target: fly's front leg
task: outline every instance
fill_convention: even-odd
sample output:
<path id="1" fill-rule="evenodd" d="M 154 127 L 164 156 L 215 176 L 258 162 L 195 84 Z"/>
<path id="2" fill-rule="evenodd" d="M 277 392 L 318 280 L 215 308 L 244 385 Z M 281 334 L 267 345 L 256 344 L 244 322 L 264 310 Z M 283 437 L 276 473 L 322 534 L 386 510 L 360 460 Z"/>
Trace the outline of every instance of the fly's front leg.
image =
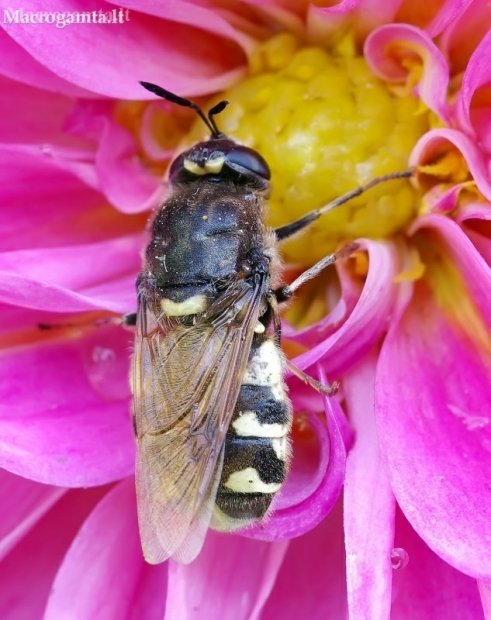
<path id="1" fill-rule="evenodd" d="M 359 248 L 359 243 L 353 242 L 343 247 L 339 252 L 331 254 L 323 258 L 317 263 L 305 271 L 289 285 L 282 286 L 274 291 L 275 296 L 278 303 L 284 302 L 290 299 L 298 288 L 308 281 L 314 278 L 324 269 L 338 260 L 349 256 Z"/>
<path id="2" fill-rule="evenodd" d="M 392 173 L 372 179 L 370 182 L 353 190 L 322 207 L 308 213 L 301 218 L 291 223 L 279 228 L 275 229 L 275 234 L 279 242 L 290 237 L 305 228 L 324 214 L 344 204 L 350 200 L 361 195 L 368 190 L 377 185 L 393 180 L 412 177 L 414 173 L 413 168 L 405 171 Z"/>

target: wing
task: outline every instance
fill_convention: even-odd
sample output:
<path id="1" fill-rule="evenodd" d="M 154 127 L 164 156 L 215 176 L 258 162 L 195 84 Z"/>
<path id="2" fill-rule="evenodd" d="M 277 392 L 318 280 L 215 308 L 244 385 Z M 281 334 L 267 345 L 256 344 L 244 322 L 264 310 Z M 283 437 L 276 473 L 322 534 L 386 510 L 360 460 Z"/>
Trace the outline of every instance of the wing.
<path id="1" fill-rule="evenodd" d="M 136 345 L 133 363 L 133 389 L 138 447 L 136 465 L 137 502 L 141 539 L 145 557 L 151 563 L 158 563 L 171 556 L 182 562 L 191 562 L 200 551 L 210 520 L 222 468 L 224 440 L 240 389 L 240 379 L 245 369 L 264 291 L 263 281 L 252 288 L 240 280 L 209 307 L 205 316 L 192 325 L 185 325 L 176 318 L 154 315 L 145 299 L 139 299 Z"/>

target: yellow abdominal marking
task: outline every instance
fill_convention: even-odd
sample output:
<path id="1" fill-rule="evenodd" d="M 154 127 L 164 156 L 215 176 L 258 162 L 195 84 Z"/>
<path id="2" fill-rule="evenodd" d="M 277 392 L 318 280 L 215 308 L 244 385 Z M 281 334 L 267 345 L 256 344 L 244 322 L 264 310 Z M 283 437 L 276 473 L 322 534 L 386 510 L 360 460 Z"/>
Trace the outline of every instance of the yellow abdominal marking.
<path id="1" fill-rule="evenodd" d="M 248 467 L 243 470 L 234 472 L 230 475 L 224 486 L 233 491 L 241 493 L 276 493 L 281 488 L 282 484 L 280 483 L 264 483 L 260 478 L 256 469 L 252 467 Z"/>
<path id="2" fill-rule="evenodd" d="M 169 299 L 162 298 L 161 303 L 161 307 L 164 313 L 168 316 L 186 316 L 200 313 L 206 310 L 208 303 L 205 295 L 195 295 L 182 302 L 175 302 Z"/>
<path id="3" fill-rule="evenodd" d="M 235 430 L 238 436 L 243 437 L 254 437 L 277 438 L 283 437 L 288 434 L 289 430 L 288 425 L 276 423 L 266 424 L 261 424 L 255 411 L 242 411 L 236 419 L 232 422 L 232 426 Z"/>

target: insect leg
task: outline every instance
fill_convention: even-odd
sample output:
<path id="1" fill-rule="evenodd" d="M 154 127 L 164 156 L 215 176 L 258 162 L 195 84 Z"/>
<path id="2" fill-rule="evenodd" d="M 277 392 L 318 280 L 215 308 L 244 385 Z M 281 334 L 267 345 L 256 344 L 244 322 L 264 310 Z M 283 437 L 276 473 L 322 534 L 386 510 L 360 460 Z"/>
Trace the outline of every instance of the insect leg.
<path id="1" fill-rule="evenodd" d="M 78 321 L 63 323 L 38 323 L 37 325 L 38 329 L 45 331 L 46 330 L 67 329 L 89 327 L 101 327 L 109 325 L 120 325 L 124 327 L 134 327 L 136 324 L 136 313 L 131 313 L 117 317 L 107 317 L 91 318 L 87 319 L 85 318 Z"/>
<path id="2" fill-rule="evenodd" d="M 289 371 L 314 389 L 319 392 L 327 395 L 332 396 L 336 394 L 339 388 L 339 382 L 334 382 L 331 386 L 327 386 L 323 384 L 311 377 L 295 366 L 293 364 L 290 360 L 286 359 L 286 365 Z"/>
<path id="3" fill-rule="evenodd" d="M 347 244 L 339 252 L 328 255 L 310 268 L 305 271 L 289 285 L 284 286 L 274 291 L 275 297 L 279 304 L 291 298 L 295 291 L 302 285 L 309 280 L 317 276 L 323 269 L 337 261 L 338 259 L 347 257 L 359 248 L 359 244 L 355 242 Z"/>
<path id="4" fill-rule="evenodd" d="M 279 228 L 275 229 L 276 236 L 279 241 L 283 240 L 295 234 L 316 220 L 324 214 L 358 196 L 375 186 L 382 183 L 392 180 L 404 178 L 410 178 L 414 173 L 413 168 L 405 171 L 392 173 L 375 178 L 368 183 L 357 188 L 347 193 L 324 206 L 319 209 L 311 211 L 299 219 Z"/>

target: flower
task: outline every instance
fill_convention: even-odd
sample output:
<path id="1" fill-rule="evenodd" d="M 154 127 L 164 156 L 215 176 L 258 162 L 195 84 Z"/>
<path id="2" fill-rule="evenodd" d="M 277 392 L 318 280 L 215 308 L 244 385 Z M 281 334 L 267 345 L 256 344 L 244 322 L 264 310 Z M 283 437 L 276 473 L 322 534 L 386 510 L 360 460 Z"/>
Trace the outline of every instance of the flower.
<path id="1" fill-rule="evenodd" d="M 39 11 L 33 2 L 23 2 L 24 21 L 4 20 L 0 127 L 2 167 L 1 309 L 0 492 L 4 508 L 0 522 L 1 618 L 188 617 L 298 618 L 484 618 L 491 608 L 489 409 L 490 171 L 490 15 L 485 2 L 468 0 L 438 2 L 345 0 L 334 6 L 273 2 L 202 2 L 160 3 L 123 1 L 129 20 L 112 24 L 34 24 L 28 13 Z M 312 229 L 285 246 L 286 273 L 292 276 L 344 242 L 359 239 L 361 251 L 305 288 L 285 315 L 285 345 L 299 367 L 325 380 L 340 379 L 343 399 L 324 400 L 292 378 L 289 389 L 296 409 L 293 470 L 273 516 L 265 525 L 231 536 L 210 532 L 200 557 L 188 567 L 170 561 L 154 568 L 144 564 L 139 545 L 132 476 L 134 457 L 127 379 L 131 335 L 106 318 L 134 310 L 134 285 L 148 212 L 167 192 L 160 180 L 176 148 L 197 136 L 190 112 L 154 100 L 136 81 L 150 80 L 186 97 L 228 96 L 233 103 L 221 117 L 222 128 L 261 150 L 273 168 L 272 225 L 280 225 L 379 175 L 411 165 L 418 170 L 413 184 L 401 180 L 384 185 L 323 217 Z M 43 11 L 62 12 L 112 10 L 113 4 L 91 2 L 82 6 L 60 0 L 43 5 Z M 343 502 L 336 502 L 344 480 Z"/>

